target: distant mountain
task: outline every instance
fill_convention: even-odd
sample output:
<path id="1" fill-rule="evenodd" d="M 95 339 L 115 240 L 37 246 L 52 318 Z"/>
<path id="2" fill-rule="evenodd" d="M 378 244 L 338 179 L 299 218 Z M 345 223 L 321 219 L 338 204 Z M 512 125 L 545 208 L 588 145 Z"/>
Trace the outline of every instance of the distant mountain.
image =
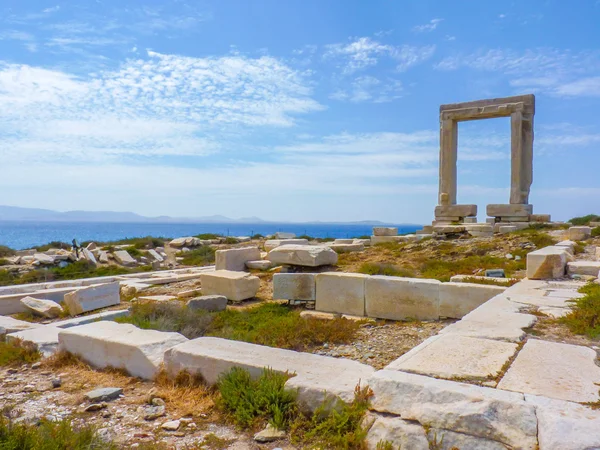
<path id="1" fill-rule="evenodd" d="M 100 211 L 82 211 L 78 210 L 72 211 L 62 212 L 45 209 L 27 208 L 11 206 L 4 206 L 0 205 L 0 221 L 29 221 L 52 222 L 112 222 L 116 223 L 131 222 L 182 223 L 246 223 L 250 224 L 265 223 L 283 223 L 281 222 L 266 221 L 257 217 L 246 217 L 238 219 L 234 219 L 221 215 L 217 215 L 192 218 L 181 218 L 165 216 L 149 217 L 130 212 Z M 331 223 L 358 224 L 367 225 L 382 225 L 384 222 L 376 221 L 336 222 L 319 222 L 305 222 L 318 224 Z"/>

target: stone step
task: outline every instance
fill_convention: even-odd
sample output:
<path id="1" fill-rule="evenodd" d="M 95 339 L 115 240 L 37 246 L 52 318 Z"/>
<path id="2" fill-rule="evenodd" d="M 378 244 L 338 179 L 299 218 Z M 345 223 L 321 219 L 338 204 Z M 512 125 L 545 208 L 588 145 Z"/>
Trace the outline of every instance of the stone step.
<path id="1" fill-rule="evenodd" d="M 201 337 L 173 347 L 165 353 L 165 367 L 173 376 L 184 369 L 193 374 L 200 374 L 208 384 L 215 384 L 220 376 L 234 367 L 240 367 L 248 370 L 253 377 L 258 377 L 266 366 L 280 373 L 288 372 L 297 374 L 286 382 L 287 387 L 298 390 L 298 400 L 304 410 L 313 411 L 326 400 L 339 400 L 350 403 L 354 397 L 354 390 L 360 381 L 364 381 L 376 371 L 371 367 L 354 361 L 311 354 L 212 337 Z"/>
<path id="2" fill-rule="evenodd" d="M 576 261 L 567 263 L 567 271 L 569 276 L 578 275 L 585 275 L 598 277 L 600 270 L 600 261 Z"/>

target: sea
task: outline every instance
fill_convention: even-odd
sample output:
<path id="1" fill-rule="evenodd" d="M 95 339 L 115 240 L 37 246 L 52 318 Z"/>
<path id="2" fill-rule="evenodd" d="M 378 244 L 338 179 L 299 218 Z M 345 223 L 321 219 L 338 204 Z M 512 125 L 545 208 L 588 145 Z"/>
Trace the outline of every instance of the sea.
<path id="1" fill-rule="evenodd" d="M 71 243 L 74 238 L 80 242 L 87 241 L 107 242 L 128 238 L 149 236 L 171 238 L 190 236 L 206 233 L 213 233 L 225 236 L 250 236 L 255 234 L 270 235 L 280 231 L 320 238 L 351 238 L 371 235 L 374 224 L 296 223 L 274 223 L 270 222 L 260 223 L 152 223 L 143 222 L 139 223 L 59 222 L 11 221 L 0 221 L 0 244 L 17 250 L 35 247 L 54 241 Z M 399 234 L 412 233 L 421 228 L 421 225 L 405 224 L 385 224 L 384 226 L 398 227 Z"/>

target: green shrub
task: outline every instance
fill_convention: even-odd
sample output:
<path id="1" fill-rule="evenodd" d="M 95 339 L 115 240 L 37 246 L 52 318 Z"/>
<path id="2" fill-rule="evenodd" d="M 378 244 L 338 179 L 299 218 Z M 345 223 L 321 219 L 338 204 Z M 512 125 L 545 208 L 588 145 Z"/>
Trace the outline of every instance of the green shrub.
<path id="1" fill-rule="evenodd" d="M 369 262 L 362 264 L 358 271 L 358 272 L 370 275 L 384 275 L 388 276 L 411 277 L 415 277 L 415 272 L 411 270 L 398 267 L 392 264 L 386 263 Z"/>
<path id="2" fill-rule="evenodd" d="M 594 221 L 600 221 L 600 216 L 593 214 L 589 214 L 589 215 L 578 217 L 573 218 L 568 221 L 572 224 L 572 225 L 577 226 L 589 225 L 590 222 Z"/>
<path id="3" fill-rule="evenodd" d="M 263 239 L 266 237 L 261 234 L 257 233 L 258 234 L 254 234 L 249 237 L 253 240 Z"/>
<path id="4" fill-rule="evenodd" d="M 480 269 L 504 268 L 509 276 L 510 272 L 524 267 L 525 262 L 521 261 L 517 262 L 513 261 L 509 261 L 503 258 L 491 256 L 483 256 L 473 255 L 452 261 L 436 259 L 431 259 L 424 262 L 420 269 L 422 277 L 436 279 L 442 281 L 449 281 L 451 276 L 459 274 L 471 275 Z"/>
<path id="5" fill-rule="evenodd" d="M 309 241 L 314 240 L 314 238 L 308 235 L 304 234 L 299 236 L 296 238 L 301 239 L 305 239 Z"/>
<path id="6" fill-rule="evenodd" d="M 535 245 L 537 249 L 543 248 L 549 246 L 555 245 L 558 241 L 553 237 L 546 233 L 542 231 L 537 230 L 533 228 L 528 228 L 516 231 L 514 234 L 524 235 L 529 241 Z"/>
<path id="7" fill-rule="evenodd" d="M 585 295 L 580 298 L 568 301 L 572 304 L 572 309 L 568 314 L 559 320 L 566 325 L 574 334 L 586 335 L 591 338 L 595 338 L 600 336 L 600 285 L 593 283 L 589 283 L 578 290 Z"/>
<path id="8" fill-rule="evenodd" d="M 237 238 L 233 237 L 226 237 L 223 242 L 224 244 L 233 245 L 239 243 L 239 241 Z"/>
<path id="9" fill-rule="evenodd" d="M 5 257 L 14 256 L 16 253 L 16 251 L 6 246 L 0 245 L 0 257 Z"/>
<path id="10" fill-rule="evenodd" d="M 9 342 L 0 341 L 0 367 L 36 362 L 41 356 L 34 344 L 27 342 L 18 340 Z M 1 444 L 0 448 L 3 448 Z"/>
<path id="11" fill-rule="evenodd" d="M 327 237 L 325 238 L 314 238 L 315 241 L 321 243 L 328 242 L 332 242 L 336 239 L 331 237 Z"/>
<path id="12" fill-rule="evenodd" d="M 215 259 L 215 249 L 209 246 L 202 246 L 198 248 L 185 253 L 179 253 L 178 256 L 183 256 L 182 264 L 187 265 L 197 266 L 201 266 L 210 265 L 214 263 Z"/>
<path id="13" fill-rule="evenodd" d="M 596 237 L 600 236 L 600 227 L 594 227 L 591 231 L 591 235 L 592 237 Z"/>
<path id="14" fill-rule="evenodd" d="M 249 428 L 261 421 L 268 421 L 278 429 L 285 429 L 297 411 L 295 400 L 295 392 L 284 388 L 286 381 L 291 377 L 287 374 L 278 373 L 270 369 L 264 369 L 260 377 L 254 380 L 246 369 L 235 367 L 220 377 L 217 384 L 221 397 L 219 402 L 222 408 L 229 414 L 236 424 L 244 428 Z"/>
<path id="15" fill-rule="evenodd" d="M 3 258 L 0 258 L 0 266 L 9 265 L 10 263 L 9 261 Z"/>
<path id="16" fill-rule="evenodd" d="M 71 244 L 60 241 L 52 241 L 48 243 L 41 246 L 36 247 L 37 251 L 39 252 L 43 252 L 48 250 L 54 248 L 69 250 L 73 247 L 72 246 Z"/>
<path id="17" fill-rule="evenodd" d="M 58 422 L 52 422 L 44 419 L 37 426 L 23 423 L 15 423 L 4 417 L 0 417 L 0 449 L 7 450 L 117 450 L 116 444 L 103 441 L 97 435 L 95 430 L 91 425 L 78 428 L 73 427 L 69 419 Z"/>
<path id="18" fill-rule="evenodd" d="M 211 233 L 202 233 L 204 234 L 199 234 L 194 237 L 196 237 L 202 240 L 207 240 L 218 239 L 222 237 L 222 235 Z"/>
<path id="19" fill-rule="evenodd" d="M 2 269 L 1 271 L 0 269 L 0 286 L 4 286 L 12 284 L 13 282 L 17 277 L 15 274 L 7 270 Z"/>
<path id="20" fill-rule="evenodd" d="M 147 236 L 145 237 L 127 238 L 115 241 L 97 242 L 98 245 L 102 247 L 110 246 L 113 247 L 116 245 L 128 245 L 137 249 L 149 249 L 157 247 L 164 246 L 165 242 L 171 239 L 164 237 L 157 237 Z M 90 243 L 87 242 L 83 244 Z"/>
<path id="21" fill-rule="evenodd" d="M 134 246 L 131 246 L 124 248 L 133 258 L 139 258 L 143 256 L 143 254 L 139 249 Z"/>

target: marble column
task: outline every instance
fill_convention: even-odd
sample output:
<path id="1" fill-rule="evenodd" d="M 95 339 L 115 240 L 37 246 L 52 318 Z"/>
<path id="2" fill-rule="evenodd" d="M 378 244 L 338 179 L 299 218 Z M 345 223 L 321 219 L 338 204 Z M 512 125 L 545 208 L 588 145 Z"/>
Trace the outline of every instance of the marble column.
<path id="1" fill-rule="evenodd" d="M 533 169 L 532 165 L 533 159 L 533 114 L 528 114 L 521 111 L 516 111 L 511 114 L 511 179 L 510 204 L 528 204 L 530 189 L 533 177 Z"/>
<path id="2" fill-rule="evenodd" d="M 455 205 L 457 202 L 457 162 L 458 130 L 458 125 L 456 121 L 450 119 L 440 120 L 440 149 L 439 186 L 439 192 L 438 205 Z"/>

